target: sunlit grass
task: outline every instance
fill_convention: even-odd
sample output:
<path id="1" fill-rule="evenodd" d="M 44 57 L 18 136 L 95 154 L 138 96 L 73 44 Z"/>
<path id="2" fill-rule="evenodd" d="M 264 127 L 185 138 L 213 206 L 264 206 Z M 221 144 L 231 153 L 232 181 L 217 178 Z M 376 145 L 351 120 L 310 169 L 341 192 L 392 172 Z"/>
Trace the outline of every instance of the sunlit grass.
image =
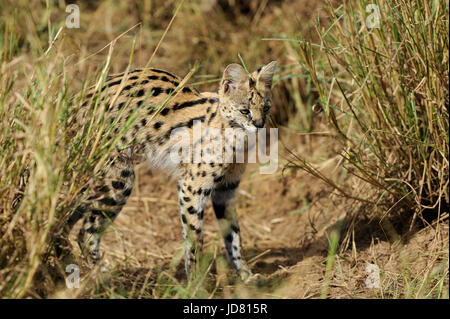
<path id="1" fill-rule="evenodd" d="M 388 205 L 388 210 L 381 212 L 383 216 L 393 209 L 406 209 L 420 217 L 423 210 L 433 208 L 442 213 L 449 202 L 448 185 L 448 107 L 449 103 L 448 84 L 448 5 L 443 1 L 412 1 L 400 0 L 395 2 L 383 1 L 378 2 L 381 14 L 379 28 L 369 28 L 365 25 L 368 14 L 361 15 L 367 5 L 366 1 L 347 1 L 338 6 L 328 5 L 328 13 L 333 22 L 328 26 L 318 25 L 316 32 L 316 44 L 308 39 L 301 28 L 295 39 L 277 39 L 289 43 L 297 55 L 300 62 L 314 84 L 322 109 L 335 131 L 341 146 L 340 154 L 347 171 L 378 189 L 377 197 L 354 193 L 358 198 L 366 200 L 377 206 Z M 345 195 L 353 195 L 326 176 L 322 175 L 300 157 L 294 154 L 292 167 L 301 167 L 332 185 Z"/>

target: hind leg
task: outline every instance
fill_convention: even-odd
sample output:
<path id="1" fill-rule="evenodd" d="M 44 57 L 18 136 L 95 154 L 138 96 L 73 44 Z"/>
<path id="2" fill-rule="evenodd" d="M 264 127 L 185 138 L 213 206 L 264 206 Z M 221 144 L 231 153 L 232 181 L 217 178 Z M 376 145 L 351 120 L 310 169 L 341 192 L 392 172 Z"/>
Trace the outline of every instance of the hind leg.
<path id="1" fill-rule="evenodd" d="M 134 183 L 134 172 L 132 162 L 119 157 L 116 164 L 106 173 L 104 178 L 95 188 L 96 194 L 87 199 L 91 201 L 86 205 L 86 209 L 83 215 L 83 224 L 78 235 L 78 243 L 83 253 L 87 258 L 89 264 L 93 266 L 97 264 L 100 259 L 100 253 L 99 249 L 101 237 L 107 228 L 115 219 L 122 209 L 131 193 Z"/>
<path id="2" fill-rule="evenodd" d="M 82 218 L 86 209 L 86 208 L 82 206 L 78 206 L 69 216 L 66 220 L 64 224 L 62 225 L 61 230 L 54 235 L 54 242 L 56 254 L 57 257 L 60 258 L 70 254 L 70 245 L 68 240 L 69 234 L 76 222 Z"/>
<path id="3" fill-rule="evenodd" d="M 82 227 L 78 234 L 78 243 L 83 254 L 86 258 L 88 263 L 91 267 L 97 265 L 101 258 L 100 251 L 100 243 L 102 235 L 113 221 L 120 211 L 121 207 L 117 209 L 99 210 L 101 209 L 91 209 L 85 213 Z"/>

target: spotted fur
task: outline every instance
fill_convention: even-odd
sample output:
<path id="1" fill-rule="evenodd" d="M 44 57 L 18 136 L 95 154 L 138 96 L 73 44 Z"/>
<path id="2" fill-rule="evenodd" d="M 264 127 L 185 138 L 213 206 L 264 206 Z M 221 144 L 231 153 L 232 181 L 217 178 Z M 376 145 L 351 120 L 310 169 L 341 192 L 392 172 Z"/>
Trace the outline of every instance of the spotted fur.
<path id="1" fill-rule="evenodd" d="M 107 77 L 104 85 L 100 88 L 87 90 L 84 100 L 70 122 L 82 125 L 86 120 L 89 107 L 93 106 L 97 99 L 105 109 L 105 120 L 114 125 L 114 133 L 119 134 L 131 116 L 136 116 L 135 124 L 118 140 L 117 148 L 111 156 L 111 165 L 106 170 L 88 200 L 77 208 L 68 221 L 64 233 L 68 232 L 77 220 L 83 219 L 83 225 L 78 236 L 79 243 L 93 265 L 100 260 L 99 247 L 101 236 L 106 228 L 116 217 L 129 198 L 134 184 L 134 165 L 144 161 L 152 167 L 166 169 L 178 179 L 178 199 L 182 229 L 186 250 L 186 270 L 189 276 L 195 267 L 196 257 L 202 246 L 202 224 L 205 203 L 210 196 L 224 241 L 229 261 L 243 279 L 247 279 L 252 273 L 241 256 L 240 231 L 236 217 L 235 202 L 235 194 L 245 167 L 245 163 L 226 163 L 221 159 L 210 162 L 194 163 L 192 154 L 189 162 L 177 164 L 170 160 L 170 151 L 176 142 L 170 138 L 175 129 L 184 128 L 192 137 L 195 123 L 200 123 L 208 130 L 215 129 L 222 133 L 226 128 L 233 127 L 239 128 L 252 132 L 264 126 L 266 118 L 271 106 L 271 88 L 276 62 L 271 62 L 251 74 L 247 74 L 239 64 L 231 64 L 224 71 L 218 93 L 201 93 L 191 86 L 180 87 L 181 79 L 169 72 L 152 68 L 132 71 L 127 74 L 120 74 Z M 203 136 L 198 140 L 193 140 L 192 144 L 202 146 L 207 138 Z M 220 138 L 228 138 L 222 134 Z M 207 153 L 212 150 L 205 148 Z"/>

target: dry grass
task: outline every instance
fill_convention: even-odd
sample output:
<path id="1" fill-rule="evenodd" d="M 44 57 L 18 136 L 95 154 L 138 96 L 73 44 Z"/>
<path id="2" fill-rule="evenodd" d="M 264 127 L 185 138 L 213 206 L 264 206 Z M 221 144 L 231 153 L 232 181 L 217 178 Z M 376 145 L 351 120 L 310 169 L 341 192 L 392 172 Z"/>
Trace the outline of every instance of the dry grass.
<path id="1" fill-rule="evenodd" d="M 64 29 L 65 7 L 62 2 L 5 1 L 0 19 L 0 296 L 4 298 L 32 297 L 105 298 L 247 298 L 449 298 L 448 252 L 448 3 L 441 1 L 396 1 L 398 7 L 380 0 L 383 21 L 381 30 L 364 29 L 364 1 L 348 1 L 319 10 L 325 3 L 306 1 L 240 1 L 214 0 L 180 1 L 106 1 L 80 5 L 81 29 Z M 75 92 L 102 81 L 106 74 L 151 64 L 184 76 L 199 63 L 199 68 L 189 80 L 203 90 L 215 89 L 224 65 L 238 61 L 238 53 L 251 69 L 276 58 L 280 65 L 275 79 L 273 123 L 280 129 L 280 169 L 271 176 L 257 174 L 258 166 L 250 166 L 240 188 L 238 207 L 245 256 L 254 271 L 264 276 L 260 281 L 244 286 L 228 267 L 210 206 L 205 213 L 205 254 L 197 280 L 186 283 L 183 272 L 180 227 L 176 204 L 175 182 L 167 182 L 166 175 L 141 169 L 129 203 L 105 236 L 103 248 L 112 273 L 106 278 L 82 266 L 82 288 L 65 289 L 64 266 L 71 262 L 84 265 L 75 255 L 66 260 L 55 259 L 51 238 L 80 199 L 78 193 L 93 177 L 118 138 L 108 141 L 111 129 L 102 122 L 102 110 L 93 106 L 89 124 L 74 140 L 66 123 Z M 30 180 L 17 210 L 10 206 L 25 166 L 31 167 Z M 380 266 L 381 288 L 369 289 L 365 284 L 368 263 Z"/>

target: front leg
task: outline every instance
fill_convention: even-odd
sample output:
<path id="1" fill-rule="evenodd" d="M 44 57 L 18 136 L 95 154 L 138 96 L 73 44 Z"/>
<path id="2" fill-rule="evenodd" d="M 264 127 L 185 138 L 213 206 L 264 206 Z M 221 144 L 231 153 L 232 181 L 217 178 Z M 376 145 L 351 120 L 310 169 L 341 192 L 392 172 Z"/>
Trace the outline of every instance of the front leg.
<path id="1" fill-rule="evenodd" d="M 182 227 L 182 232 L 184 240 L 185 258 L 185 269 L 189 280 L 195 272 L 198 256 L 202 249 L 203 244 L 202 231 L 204 210 L 204 206 L 207 198 L 210 194 L 213 183 L 206 178 L 193 181 L 188 175 L 187 178 L 181 178 L 178 183 L 178 192 L 180 215 Z"/>
<path id="2" fill-rule="evenodd" d="M 246 263 L 241 256 L 240 230 L 237 221 L 235 204 L 236 206 L 235 195 L 235 191 L 240 181 L 219 184 L 215 186 L 212 195 L 212 201 L 214 210 L 225 245 L 228 259 L 238 273 L 242 280 L 246 281 L 252 274 Z"/>

